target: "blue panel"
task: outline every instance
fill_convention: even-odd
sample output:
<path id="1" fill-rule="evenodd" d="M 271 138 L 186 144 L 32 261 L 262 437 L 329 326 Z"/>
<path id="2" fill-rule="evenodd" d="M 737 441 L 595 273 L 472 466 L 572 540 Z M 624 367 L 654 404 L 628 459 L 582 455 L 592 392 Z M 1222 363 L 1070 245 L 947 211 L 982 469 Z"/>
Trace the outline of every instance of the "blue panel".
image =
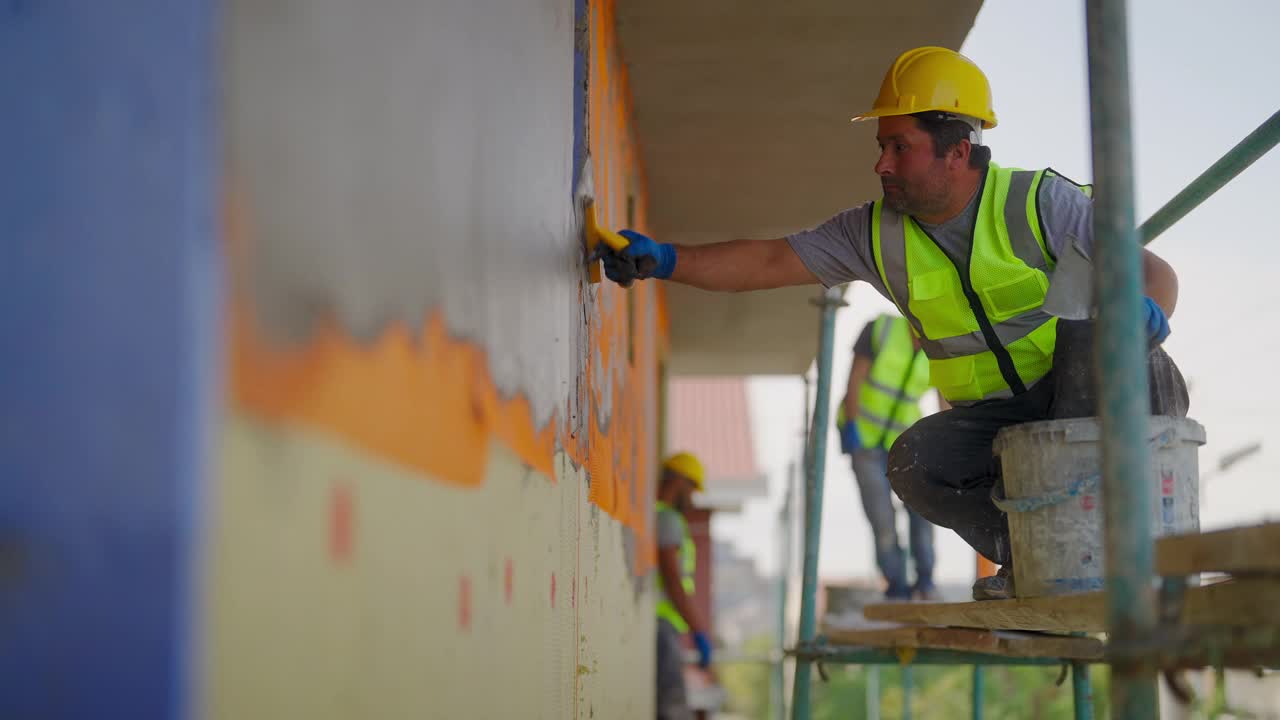
<path id="1" fill-rule="evenodd" d="M 574 129 L 573 166 L 573 184 L 570 190 L 571 194 L 576 193 L 586 157 L 587 87 L 588 60 L 591 42 L 589 0 L 574 0 L 575 12 L 575 28 L 573 74 L 573 115 Z"/>
<path id="2" fill-rule="evenodd" d="M 199 496 L 219 361 L 218 290 L 221 274 L 217 233 L 217 155 L 214 139 L 214 0 L 4 0 L 0 5 L 0 351 L 0 718 L 164 718 L 185 715 L 191 694 L 192 614 Z"/>

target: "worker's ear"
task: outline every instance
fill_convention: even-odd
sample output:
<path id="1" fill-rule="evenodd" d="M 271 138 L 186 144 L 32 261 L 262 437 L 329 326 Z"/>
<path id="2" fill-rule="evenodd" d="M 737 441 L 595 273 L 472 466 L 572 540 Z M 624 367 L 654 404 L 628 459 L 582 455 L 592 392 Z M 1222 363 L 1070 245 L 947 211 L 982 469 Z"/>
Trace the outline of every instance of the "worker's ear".
<path id="1" fill-rule="evenodd" d="M 971 142 L 967 139 L 962 139 L 950 148 L 947 153 L 948 166 L 952 169 L 966 168 L 969 164 L 969 158 L 973 148 Z"/>

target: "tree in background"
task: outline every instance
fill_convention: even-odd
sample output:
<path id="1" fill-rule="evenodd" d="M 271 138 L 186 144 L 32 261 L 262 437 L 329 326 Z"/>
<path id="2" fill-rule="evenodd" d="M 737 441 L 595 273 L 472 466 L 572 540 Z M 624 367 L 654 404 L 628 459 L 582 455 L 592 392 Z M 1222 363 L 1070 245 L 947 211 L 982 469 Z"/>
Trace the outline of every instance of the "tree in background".
<path id="1" fill-rule="evenodd" d="M 771 682 L 770 675 L 774 670 L 769 664 L 761 662 L 742 662 L 723 665 L 717 668 L 717 675 L 727 694 L 727 711 L 755 720 L 771 720 Z M 747 657 L 767 657 L 774 649 L 774 638 L 770 635 L 759 635 L 746 640 L 742 645 L 741 654 Z"/>
<path id="2" fill-rule="evenodd" d="M 990 666 L 986 669 L 984 717 L 989 720 L 1070 720 L 1074 717 L 1072 691 L 1069 678 L 1060 687 L 1054 684 L 1061 670 L 1055 667 L 1024 667 Z M 917 720 L 948 720 L 970 716 L 973 666 L 917 666 L 913 668 L 912 717 Z M 853 720 L 866 718 L 867 666 L 828 666 L 829 682 L 815 680 L 813 720 Z M 737 663 L 720 668 L 719 677 L 728 695 L 728 711 L 753 720 L 770 720 L 770 666 L 763 663 Z M 880 666 L 880 718 L 890 720 L 902 717 L 903 703 L 900 666 Z M 1107 719 L 1108 673 L 1106 666 L 1094 666 L 1091 671 L 1094 693 L 1094 717 L 1099 720 Z M 765 656 L 772 648 L 772 637 L 760 636 L 744 642 L 743 653 L 748 656 Z"/>
<path id="3" fill-rule="evenodd" d="M 990 720 L 1070 720 L 1074 717 L 1072 691 L 1069 679 L 1061 686 L 1054 685 L 1061 669 L 1054 667 L 1023 667 L 991 666 L 986 669 L 984 717 Z M 958 717 L 968 717 L 971 710 L 972 666 L 915 666 L 913 670 L 912 718 L 922 720 L 951 720 Z M 829 672 L 831 682 L 815 686 L 814 720 L 865 718 L 866 667 L 854 666 L 841 671 Z M 881 666 L 880 683 L 880 711 L 882 720 L 902 717 L 903 697 L 900 666 Z M 1107 671 L 1105 666 L 1096 666 L 1091 670 L 1094 692 L 1095 719 L 1107 719 Z"/>

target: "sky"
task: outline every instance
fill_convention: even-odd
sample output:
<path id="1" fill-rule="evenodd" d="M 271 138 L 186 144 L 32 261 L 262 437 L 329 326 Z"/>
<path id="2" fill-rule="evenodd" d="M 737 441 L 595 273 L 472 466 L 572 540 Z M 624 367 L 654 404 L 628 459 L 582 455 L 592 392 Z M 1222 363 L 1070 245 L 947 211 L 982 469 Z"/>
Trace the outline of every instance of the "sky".
<path id="1" fill-rule="evenodd" d="M 1268 372 L 1280 358 L 1280 338 L 1267 330 L 1276 323 L 1269 314 L 1280 307 L 1280 231 L 1261 211 L 1275 204 L 1280 186 L 1280 148 L 1262 159 L 1153 243 L 1151 249 L 1173 264 L 1180 278 L 1180 298 L 1165 347 L 1191 384 L 1191 416 L 1207 427 L 1208 443 L 1201 450 L 1201 526 L 1207 529 L 1280 518 L 1280 424 L 1273 415 L 1280 392 Z M 1280 107 L 1279 62 L 1274 53 L 1280 5 L 1272 0 L 1220 0 L 1212 4 L 1182 0 L 1131 0 L 1128 6 L 1137 217 L 1141 222 Z M 995 161 L 1005 166 L 1054 169 L 1079 182 L 1091 181 L 1083 2 L 985 1 L 962 51 L 987 72 L 1000 125 L 984 134 Z M 762 571 L 773 572 L 777 562 L 775 526 L 789 465 L 797 460 L 801 444 L 801 379 L 759 376 L 749 382 L 758 463 L 769 476 L 770 497 L 749 503 L 741 515 L 718 517 L 712 533 L 755 558 Z M 848 462 L 830 433 L 819 574 L 830 579 L 876 576 L 869 533 Z M 846 297 L 852 304 L 837 316 L 833 401 L 842 396 L 851 360 L 849 351 L 862 324 L 893 307 L 866 284 L 855 283 Z M 974 552 L 948 529 L 937 530 L 938 579 L 947 583 L 973 580 Z M 1262 442 L 1261 451 L 1221 474 L 1207 472 L 1222 454 L 1253 442 Z M 850 206 L 869 198 L 851 198 Z"/>

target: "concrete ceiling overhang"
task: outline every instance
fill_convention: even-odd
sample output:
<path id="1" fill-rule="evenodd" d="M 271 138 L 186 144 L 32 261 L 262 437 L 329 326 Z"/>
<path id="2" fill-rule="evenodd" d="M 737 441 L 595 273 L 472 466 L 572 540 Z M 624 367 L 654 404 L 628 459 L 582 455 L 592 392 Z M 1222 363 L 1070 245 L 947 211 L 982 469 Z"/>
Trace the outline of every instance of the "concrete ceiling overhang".
<path id="1" fill-rule="evenodd" d="M 629 71 L 635 123 L 647 181 L 650 228 L 662 241 L 695 244 L 737 238 L 779 237 L 817 224 L 841 210 L 879 196 L 879 185 L 872 170 L 876 157 L 873 123 L 853 124 L 848 120 L 870 104 L 890 63 L 901 51 L 924 44 L 958 48 L 971 28 L 982 0 L 898 0 L 874 3 L 843 0 L 618 0 L 617 18 L 621 49 Z M 820 290 L 816 286 L 739 294 L 716 294 L 668 283 L 671 325 L 670 371 L 679 374 L 791 374 L 805 371 L 815 355 L 818 323 L 815 308 L 807 302 Z"/>

